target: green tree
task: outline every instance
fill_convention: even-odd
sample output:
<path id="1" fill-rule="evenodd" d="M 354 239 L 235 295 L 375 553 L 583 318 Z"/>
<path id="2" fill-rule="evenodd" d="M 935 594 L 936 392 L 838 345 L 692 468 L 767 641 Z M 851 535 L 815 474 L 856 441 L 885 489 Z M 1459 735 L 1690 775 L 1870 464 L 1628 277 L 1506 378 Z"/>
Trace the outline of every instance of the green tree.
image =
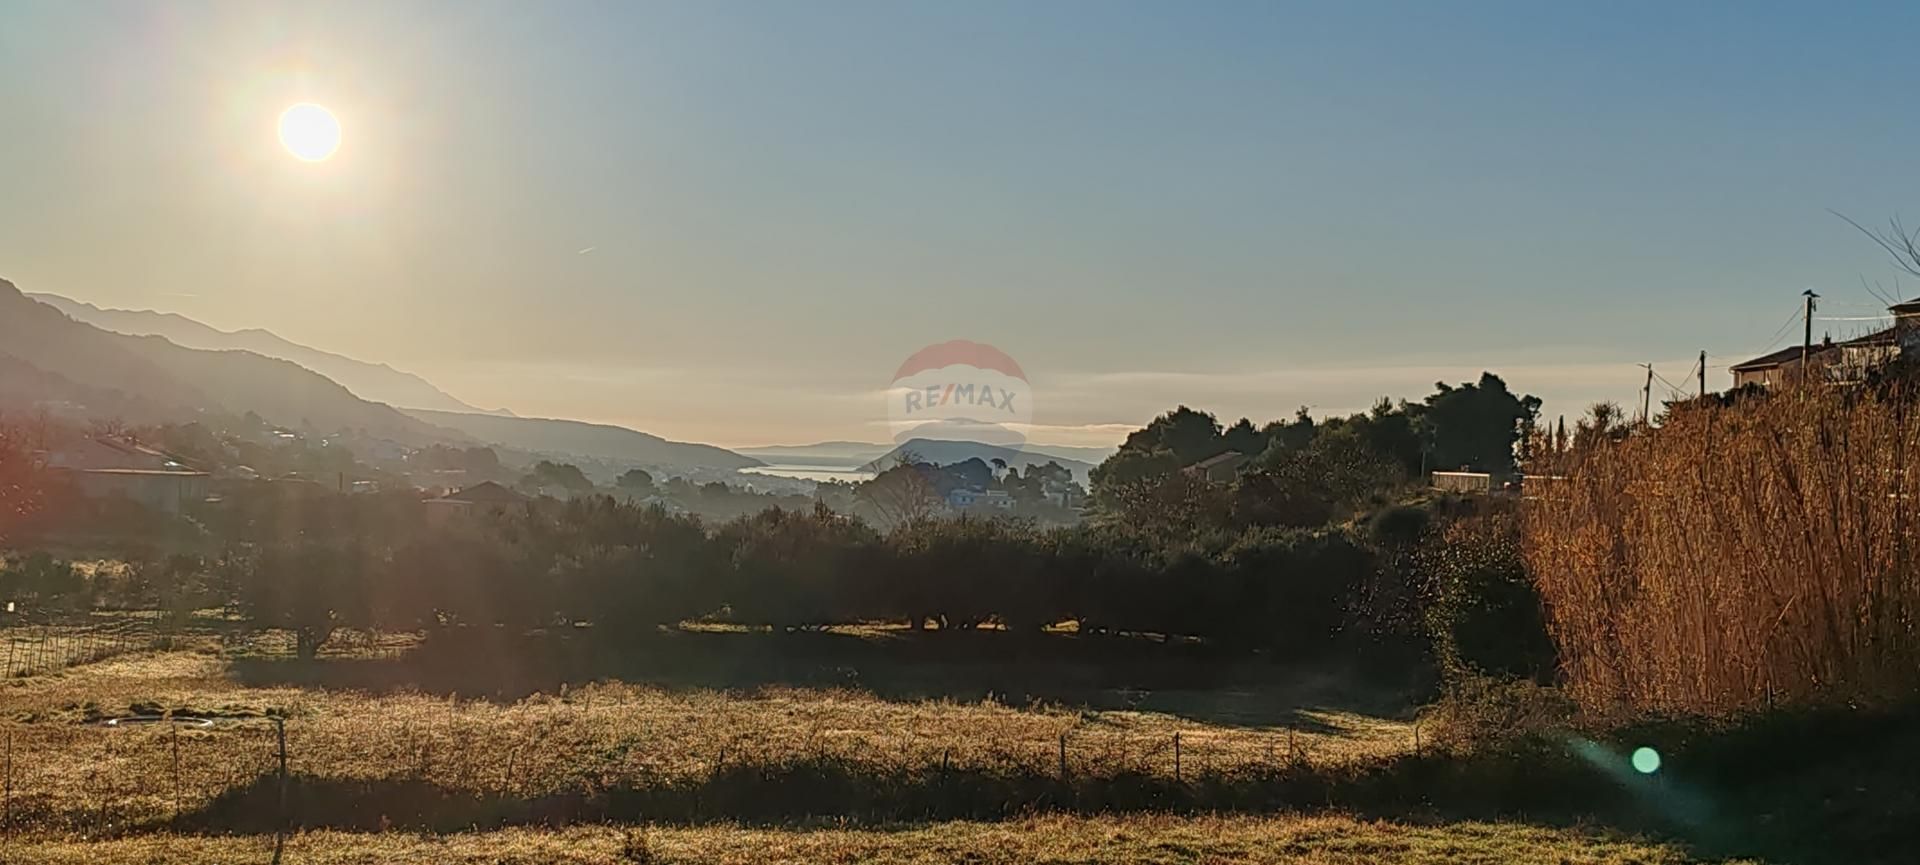
<path id="1" fill-rule="evenodd" d="M 579 468 L 571 464 L 557 463 L 541 459 L 520 481 L 520 486 L 527 489 L 535 489 L 552 486 L 556 486 L 571 493 L 592 491 L 594 485 Z"/>
<path id="2" fill-rule="evenodd" d="M 373 621 L 367 551 L 355 544 L 311 540 L 264 546 L 240 573 L 238 602 L 241 610 L 256 626 L 288 629 L 295 634 L 297 656 L 310 660 L 340 627 L 365 626 Z"/>
<path id="3" fill-rule="evenodd" d="M 1415 556 L 1425 581 L 1427 627 L 1443 670 L 1451 676 L 1496 675 L 1543 679 L 1551 675 L 1557 664 L 1556 650 L 1546 628 L 1543 604 L 1522 558 L 1517 516 L 1511 512 L 1497 511 L 1456 520 L 1430 533 Z"/>
<path id="4" fill-rule="evenodd" d="M 1490 372 L 1483 372 L 1477 383 L 1466 383 L 1456 387 L 1442 382 L 1436 383 L 1437 392 L 1426 398 L 1423 420 L 1429 432 L 1432 452 L 1431 467 L 1446 469 L 1464 468 L 1470 470 L 1498 473 L 1512 472 L 1515 464 L 1516 445 L 1536 421 L 1541 402 L 1538 397 L 1515 395 L 1500 377 Z"/>
<path id="5" fill-rule="evenodd" d="M 654 480 L 651 474 L 640 468 L 632 468 L 622 473 L 616 480 L 616 486 L 620 489 L 633 492 L 651 492 L 654 488 Z"/>
<path id="6" fill-rule="evenodd" d="M 1214 415 L 1181 405 L 1173 411 L 1157 417 L 1144 428 L 1129 435 L 1121 450 L 1160 451 L 1169 451 L 1181 467 L 1216 455 L 1225 450 L 1222 427 Z"/>

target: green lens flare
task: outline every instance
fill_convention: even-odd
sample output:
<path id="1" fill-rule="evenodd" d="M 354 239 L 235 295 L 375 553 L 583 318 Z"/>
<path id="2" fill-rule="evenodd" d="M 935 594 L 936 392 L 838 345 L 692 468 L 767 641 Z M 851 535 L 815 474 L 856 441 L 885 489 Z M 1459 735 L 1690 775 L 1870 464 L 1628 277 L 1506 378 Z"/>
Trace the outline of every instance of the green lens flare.
<path id="1" fill-rule="evenodd" d="M 1631 754 L 1631 763 L 1634 769 L 1640 773 L 1649 775 L 1658 771 L 1661 765 L 1661 757 L 1657 751 L 1649 747 L 1640 747 Z"/>

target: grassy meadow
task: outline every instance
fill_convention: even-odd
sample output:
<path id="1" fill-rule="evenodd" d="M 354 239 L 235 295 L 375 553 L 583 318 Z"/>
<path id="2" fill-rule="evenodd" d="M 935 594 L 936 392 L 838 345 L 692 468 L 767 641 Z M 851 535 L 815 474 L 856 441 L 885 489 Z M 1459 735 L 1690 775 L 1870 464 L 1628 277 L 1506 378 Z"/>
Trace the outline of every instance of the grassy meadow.
<path id="1" fill-rule="evenodd" d="M 272 636 L 224 642 L 209 636 L 0 683 L 0 729 L 8 751 L 4 862 L 269 861 L 278 842 L 285 861 L 330 862 L 1532 862 L 1665 863 L 1722 861 L 1861 862 L 1905 848 L 1899 815 L 1920 813 L 1900 769 L 1920 746 L 1898 718 L 1821 719 L 1708 737 L 1688 726 L 1627 733 L 1660 746 L 1673 765 L 1658 778 L 1626 774 L 1618 747 L 1566 733 L 1480 752 L 1391 700 L 1301 672 L 1217 670 L 1191 660 L 1090 674 L 1074 661 L 1070 641 L 963 668 L 874 664 L 862 647 L 885 640 L 884 656 L 912 655 L 937 639 L 880 631 L 828 635 L 708 634 L 692 647 L 714 666 L 670 676 L 556 680 L 550 690 L 488 695 L 449 690 L 427 648 L 393 636 L 344 641 L 317 661 L 288 661 Z M 211 719 L 211 725 L 104 725 L 108 718 L 169 713 Z M 1032 676 L 1063 684 L 1052 699 L 988 686 Z M 778 682 L 756 658 L 770 651 L 790 660 Z M 278 719 L 284 719 L 288 778 L 280 782 Z M 1497 714 L 1478 720 L 1490 730 L 1513 722 Z M 1150 687 L 1114 687 L 1115 675 Z"/>
<path id="2" fill-rule="evenodd" d="M 270 673 L 337 669 L 349 678 L 390 660 L 389 646 L 375 644 L 283 670 L 255 644 L 224 652 L 210 639 L 195 649 L 132 654 L 0 683 L 0 729 L 12 744 L 11 806 L 15 829 L 103 834 L 179 825 L 248 828 L 260 818 L 249 810 L 276 787 L 280 744 L 275 718 L 284 718 L 288 773 L 318 798 L 429 789 L 470 802 L 466 809 L 418 820 L 517 820 L 501 802 L 544 803 L 573 812 L 655 810 L 661 803 L 598 805 L 611 791 L 689 791 L 758 772 L 830 774 L 841 780 L 883 778 L 894 786 L 930 787 L 953 778 L 1040 781 L 1125 779 L 1148 786 L 1252 776 L 1288 768 L 1355 765 L 1405 752 L 1417 744 L 1412 720 L 1355 712 L 1303 681 L 1288 700 L 1221 689 L 1150 693 L 1121 690 L 1107 695 L 1114 708 L 994 697 L 885 697 L 855 685 L 803 687 L 769 682 L 747 687 L 660 686 L 601 681 L 505 699 L 427 693 L 411 686 L 334 687 Z M 212 719 L 211 725 L 104 725 L 112 717 L 168 713 Z M 765 640 L 765 635 L 727 635 L 734 640 Z"/>
<path id="3" fill-rule="evenodd" d="M 525 828 L 445 835 L 321 832 L 294 834 L 283 841 L 282 860 L 317 865 L 499 863 L 605 865 L 624 863 L 877 863 L 881 865 L 964 862 L 977 865 L 1131 863 L 1254 863 L 1264 865 L 1432 865 L 1439 863 L 1582 863 L 1586 865 L 1676 865 L 1701 861 L 1674 845 L 1594 830 L 1541 828 L 1514 824 L 1468 823 L 1428 826 L 1357 820 L 1338 816 L 1286 817 L 1181 817 L 1147 816 L 1078 818 L 1051 816 L 987 823 L 962 821 L 865 829 L 823 826 L 785 828 L 634 826 L 592 826 L 553 830 Z M 20 865 L 80 861 L 108 865 L 177 861 L 205 863 L 257 863 L 273 859 L 277 839 L 269 836 L 190 836 L 163 833 L 104 841 L 39 840 L 13 844 L 6 861 Z"/>

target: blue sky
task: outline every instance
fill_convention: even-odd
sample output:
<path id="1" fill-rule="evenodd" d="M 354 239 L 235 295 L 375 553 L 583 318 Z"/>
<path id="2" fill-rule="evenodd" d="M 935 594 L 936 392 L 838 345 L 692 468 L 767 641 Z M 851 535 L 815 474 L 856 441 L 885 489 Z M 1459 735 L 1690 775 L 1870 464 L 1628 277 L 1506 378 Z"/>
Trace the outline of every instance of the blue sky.
<path id="1" fill-rule="evenodd" d="M 1570 415 L 1594 399 L 1636 400 L 1643 360 L 1678 383 L 1703 347 L 1717 366 L 1766 349 L 1808 285 L 1826 293 L 1832 318 L 1876 313 L 1861 276 L 1894 287 L 1887 262 L 1828 209 L 1878 222 L 1920 201 L 1910 162 L 1920 121 L 1905 105 L 1920 9 L 1909 4 L 1159 3 L 54 4 L 0 3 L 0 277 L 105 305 L 175 310 L 225 328 L 264 326 L 292 339 L 419 372 L 468 401 L 730 444 L 884 437 L 879 396 L 899 361 L 924 344 L 960 337 L 993 343 L 1018 359 L 1033 381 L 1037 440 L 1107 443 L 1177 402 L 1267 420 L 1304 404 L 1341 412 L 1491 368 Z M 340 155 L 312 165 L 289 159 L 272 136 L 277 112 L 298 100 L 329 105 L 345 128 Z M 1819 322 L 1840 336 L 1871 322 Z"/>

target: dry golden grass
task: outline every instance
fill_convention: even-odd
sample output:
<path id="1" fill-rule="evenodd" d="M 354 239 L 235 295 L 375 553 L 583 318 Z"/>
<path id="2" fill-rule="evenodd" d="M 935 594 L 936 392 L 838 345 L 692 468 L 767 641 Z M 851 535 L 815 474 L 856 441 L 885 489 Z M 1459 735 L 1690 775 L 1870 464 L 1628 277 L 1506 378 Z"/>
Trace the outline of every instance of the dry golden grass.
<path id="1" fill-rule="evenodd" d="M 1413 826 L 1336 817 L 1236 818 L 1139 816 L 1082 818 L 1048 817 L 993 823 L 956 822 L 859 830 L 832 828 L 760 829 L 729 827 L 583 827 L 556 831 L 524 829 L 453 835 L 305 833 L 286 839 L 283 860 L 313 865 L 447 863 L 742 863 L 1034 863 L 1259 863 L 1301 865 L 1424 865 L 1428 863 L 1568 863 L 1670 865 L 1700 861 L 1671 846 L 1607 833 L 1483 823 Z M 210 837 L 155 834 L 103 842 L 48 840 L 13 843 L 0 857 L 13 865 L 81 861 L 109 865 L 158 862 L 257 863 L 273 859 L 273 837 Z"/>
<path id="2" fill-rule="evenodd" d="M 1920 672 L 1920 561 L 1915 558 L 1920 478 L 1912 457 L 1920 451 L 1920 416 L 1909 393 L 1883 397 L 1863 390 L 1818 387 L 1781 392 L 1728 407 L 1681 407 L 1657 430 L 1574 452 L 1548 471 L 1567 476 L 1525 507 L 1526 558 L 1549 610 L 1570 692 L 1588 708 L 1720 713 L 1761 708 L 1776 703 L 1832 701 L 1912 693 Z"/>
<path id="3" fill-rule="evenodd" d="M 1049 774 L 1057 771 L 1063 735 L 1069 772 L 1084 778 L 1132 772 L 1171 777 L 1177 732 L 1185 776 L 1261 770 L 1296 757 L 1327 765 L 1387 756 L 1414 746 L 1410 724 L 1333 711 L 1301 713 L 1297 729 L 1200 723 L 1167 714 L 1132 711 L 1091 712 L 1052 706 L 1011 707 L 992 702 L 887 701 L 861 691 L 770 688 L 750 692 L 680 691 L 607 683 L 506 704 L 414 694 L 377 695 L 354 691 L 247 687 L 233 681 L 217 653 L 170 652 L 127 656 L 0 685 L 0 729 L 12 739 L 15 823 L 31 828 L 93 832 L 153 825 L 275 771 L 275 732 L 268 713 L 285 714 L 291 772 L 319 779 L 375 781 L 417 779 L 458 791 L 519 798 L 699 780 L 723 765 L 773 765 L 820 758 L 886 773 L 952 770 Z M 94 722 L 103 717 L 164 710 L 219 718 L 209 729 L 178 729 L 164 724 L 111 729 Z"/>

